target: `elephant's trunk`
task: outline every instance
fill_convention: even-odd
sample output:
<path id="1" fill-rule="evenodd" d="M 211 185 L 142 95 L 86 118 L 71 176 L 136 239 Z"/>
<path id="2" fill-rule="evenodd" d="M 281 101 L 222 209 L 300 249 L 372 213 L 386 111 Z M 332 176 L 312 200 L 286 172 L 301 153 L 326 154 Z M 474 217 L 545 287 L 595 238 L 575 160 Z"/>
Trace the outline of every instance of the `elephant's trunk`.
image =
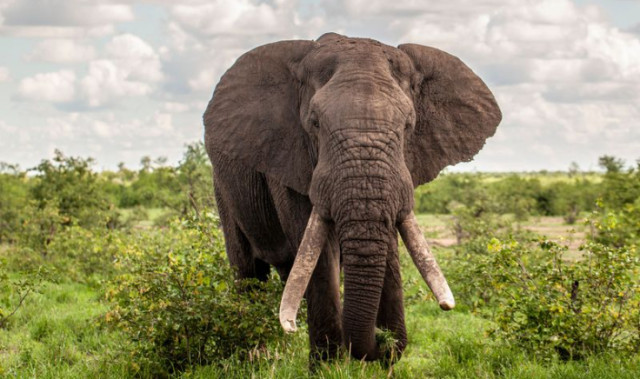
<path id="1" fill-rule="evenodd" d="M 355 221 L 343 226 L 340 244 L 343 256 L 344 282 L 343 330 L 345 344 L 355 358 L 359 359 L 374 360 L 379 358 L 381 353 L 375 339 L 375 330 L 385 275 L 387 254 L 389 250 L 389 242 L 385 237 L 390 236 L 388 223 L 379 221 Z"/>
<path id="2" fill-rule="evenodd" d="M 401 156 L 401 142 L 391 129 L 380 133 L 366 132 L 372 130 L 386 130 L 369 126 L 365 123 L 354 123 L 348 128 L 334 132 L 326 146 L 326 152 L 320 154 L 321 159 L 314 174 L 310 196 L 315 205 L 320 209 L 325 209 L 328 217 L 334 221 L 335 232 L 340 244 L 344 276 L 344 285 L 342 321 L 344 342 L 354 358 L 370 360 L 380 359 L 382 353 L 377 345 L 375 335 L 390 249 L 396 249 L 396 222 L 400 214 L 407 214 L 412 206 L 412 183 Z M 384 116 L 373 113 L 368 119 L 382 120 Z M 341 151 L 340 155 L 331 155 L 336 151 Z"/>

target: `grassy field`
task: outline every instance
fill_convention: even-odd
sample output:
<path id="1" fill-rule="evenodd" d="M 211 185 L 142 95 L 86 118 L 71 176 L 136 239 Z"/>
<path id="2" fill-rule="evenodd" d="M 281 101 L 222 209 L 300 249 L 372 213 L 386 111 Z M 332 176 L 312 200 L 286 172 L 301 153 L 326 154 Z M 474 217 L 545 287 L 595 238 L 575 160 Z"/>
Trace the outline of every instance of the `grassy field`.
<path id="1" fill-rule="evenodd" d="M 626 360 L 615 356 L 602 356 L 579 361 L 538 361 L 533 357 L 488 337 L 487 332 L 491 326 L 490 322 L 463 309 L 446 312 L 440 311 L 435 302 L 426 299 L 426 288 L 406 253 L 402 252 L 406 315 L 409 338 L 409 345 L 402 359 L 390 369 L 377 363 L 365 363 L 344 358 L 319 367 L 313 375 L 309 372 L 307 339 L 304 327 L 297 334 L 287 337 L 277 345 L 260 350 L 249 359 L 234 358 L 178 375 L 187 378 L 290 378 L 311 377 L 328 378 L 492 378 L 497 377 L 518 378 L 637 378 L 640 374 L 640 356 Z M 0 329 L 0 377 L 69 378 L 118 378 L 135 376 L 136 364 L 126 354 L 127 341 L 118 333 L 101 325 L 107 309 L 100 287 L 70 282 L 45 282 L 40 292 L 30 296 L 5 329 Z M 451 249 L 443 241 L 452 239 L 448 225 L 450 216 L 418 215 L 419 219 L 437 255 L 450 254 Z M 559 240 L 567 239 L 573 226 L 564 225 L 560 218 L 531 218 L 521 226 L 539 231 Z M 580 231 L 574 237 L 578 240 L 585 236 Z"/>
<path id="2" fill-rule="evenodd" d="M 512 216 L 505 215 L 507 222 L 511 222 L 516 228 L 520 228 L 534 232 L 541 235 L 545 235 L 549 239 L 569 246 L 569 256 L 577 256 L 579 247 L 585 240 L 588 227 L 583 223 L 581 219 L 572 225 L 568 225 L 562 217 L 554 216 L 533 216 L 523 222 L 515 223 Z M 455 235 L 451 226 L 453 215 L 446 215 L 420 214 L 417 217 L 429 242 L 435 246 L 448 247 L 455 245 L 457 243 Z"/>
<path id="3" fill-rule="evenodd" d="M 481 173 L 482 182 L 486 184 L 496 182 L 510 175 L 516 175 L 522 179 L 538 179 L 542 185 L 547 185 L 551 183 L 562 182 L 568 183 L 572 182 L 576 179 L 586 180 L 595 183 L 601 183 L 603 175 L 601 173 L 593 172 L 582 172 L 571 175 L 567 174 L 567 172 L 526 172 L 510 173 Z"/>

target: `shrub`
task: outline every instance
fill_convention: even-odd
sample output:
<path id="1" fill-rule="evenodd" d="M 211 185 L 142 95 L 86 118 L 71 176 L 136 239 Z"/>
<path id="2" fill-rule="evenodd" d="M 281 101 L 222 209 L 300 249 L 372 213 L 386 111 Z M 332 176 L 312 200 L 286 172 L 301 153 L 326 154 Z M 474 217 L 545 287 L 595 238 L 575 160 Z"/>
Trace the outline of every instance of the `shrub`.
<path id="1" fill-rule="evenodd" d="M 602 209 L 602 203 L 598 202 L 600 209 L 593 212 L 586 222 L 591 228 L 592 232 L 590 238 L 595 241 L 604 244 L 618 247 L 622 247 L 626 245 L 637 245 L 640 241 L 640 197 L 635 203 L 623 205 L 620 209 Z"/>
<path id="2" fill-rule="evenodd" d="M 101 229 L 85 229 L 78 226 L 71 226 L 56 234 L 48 246 L 45 261 L 52 266 L 65 278 L 82 283 L 96 284 L 115 274 L 116 270 L 114 263 L 119 251 L 125 247 L 130 238 L 123 233 L 115 230 Z"/>
<path id="3" fill-rule="evenodd" d="M 117 265 L 125 271 L 112 282 L 106 296 L 114 305 L 106 315 L 107 323 L 121 330 L 129 336 L 134 343 L 135 349 L 133 353 L 146 369 L 158 376 L 198 364 L 207 364 L 235 354 L 242 354 L 281 335 L 277 314 L 281 290 L 280 282 L 273 279 L 265 283 L 234 281 L 232 272 L 226 260 L 221 234 L 217 226 L 217 219 L 210 214 L 203 214 L 201 218 L 172 223 L 168 229 L 157 233 L 149 233 L 127 246 Z"/>
<path id="4" fill-rule="evenodd" d="M 538 250 L 534 251 L 514 241 L 504 242 L 494 239 L 488 247 L 489 253 L 485 263 L 492 275 L 485 277 L 485 285 L 501 291 L 496 297 L 497 307 L 494 317 L 497 326 L 493 333 L 505 340 L 547 358 L 554 352 L 564 359 L 580 359 L 589 354 L 607 351 L 624 352 L 638 352 L 640 345 L 640 286 L 637 281 L 640 274 L 640 260 L 635 249 L 610 247 L 596 243 L 590 243 L 582 247 L 583 258 L 575 262 L 566 261 L 563 255 L 568 248 L 546 240 L 540 241 Z"/>
<path id="5" fill-rule="evenodd" d="M 37 172 L 35 183 L 31 189 L 31 196 L 37 209 L 41 210 L 49 208 L 55 209 L 60 216 L 59 221 L 61 226 L 67 226 L 76 224 L 84 227 L 107 226 L 115 214 L 112 203 L 99 180 L 99 176 L 90 169 L 94 161 L 90 158 L 86 159 L 75 157 L 66 157 L 57 149 L 53 161 L 43 160 L 33 171 Z"/>

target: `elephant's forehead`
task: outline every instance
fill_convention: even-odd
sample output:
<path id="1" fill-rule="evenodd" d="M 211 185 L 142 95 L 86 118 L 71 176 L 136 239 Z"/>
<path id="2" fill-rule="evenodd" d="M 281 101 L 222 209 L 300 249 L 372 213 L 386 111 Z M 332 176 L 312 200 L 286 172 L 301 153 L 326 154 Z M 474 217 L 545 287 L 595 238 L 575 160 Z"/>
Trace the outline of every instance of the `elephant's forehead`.
<path id="1" fill-rule="evenodd" d="M 342 64 L 349 63 L 355 60 L 377 62 L 385 62 L 387 55 L 397 55 L 398 53 L 393 47 L 385 45 L 375 40 L 355 38 L 346 38 L 346 37 L 319 44 L 317 48 L 310 54 L 311 60 L 320 64 Z"/>
<path id="2" fill-rule="evenodd" d="M 368 70 L 391 72 L 395 75 L 406 76 L 410 75 L 412 64 L 409 58 L 402 51 L 374 40 L 361 38 L 350 38 L 341 36 L 321 43 L 314 50 L 310 52 L 304 60 L 304 66 L 307 76 L 319 76 L 320 82 L 325 83 L 336 71 L 350 67 Z"/>

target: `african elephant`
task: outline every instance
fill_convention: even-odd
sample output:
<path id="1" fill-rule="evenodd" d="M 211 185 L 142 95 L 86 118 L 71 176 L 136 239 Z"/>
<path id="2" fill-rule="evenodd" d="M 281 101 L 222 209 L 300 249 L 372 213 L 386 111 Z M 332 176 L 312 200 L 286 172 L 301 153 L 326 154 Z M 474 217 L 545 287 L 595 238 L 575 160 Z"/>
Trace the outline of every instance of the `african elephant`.
<path id="1" fill-rule="evenodd" d="M 330 32 L 315 41 L 299 40 L 278 42 L 258 47 L 241 56 L 220 80 L 204 114 L 206 149 L 213 165 L 215 192 L 229 260 L 240 276 L 266 280 L 272 265 L 286 283 L 279 318 L 286 331 L 294 331 L 296 312 L 304 295 L 308 303 L 308 325 L 312 359 L 332 357 L 340 345 L 346 346 L 354 358 L 370 360 L 383 359 L 390 354 L 376 343 L 376 327 L 394 332 L 398 357 L 407 344 L 397 240 L 399 231 L 414 262 L 444 310 L 454 307 L 454 298 L 419 229 L 413 211 L 413 188 L 435 178 L 445 166 L 471 159 L 494 133 L 502 115 L 488 87 L 459 59 L 435 48 L 406 43 L 395 48 L 370 39 L 350 38 Z M 344 273 L 343 305 L 340 298 L 340 270 Z"/>

